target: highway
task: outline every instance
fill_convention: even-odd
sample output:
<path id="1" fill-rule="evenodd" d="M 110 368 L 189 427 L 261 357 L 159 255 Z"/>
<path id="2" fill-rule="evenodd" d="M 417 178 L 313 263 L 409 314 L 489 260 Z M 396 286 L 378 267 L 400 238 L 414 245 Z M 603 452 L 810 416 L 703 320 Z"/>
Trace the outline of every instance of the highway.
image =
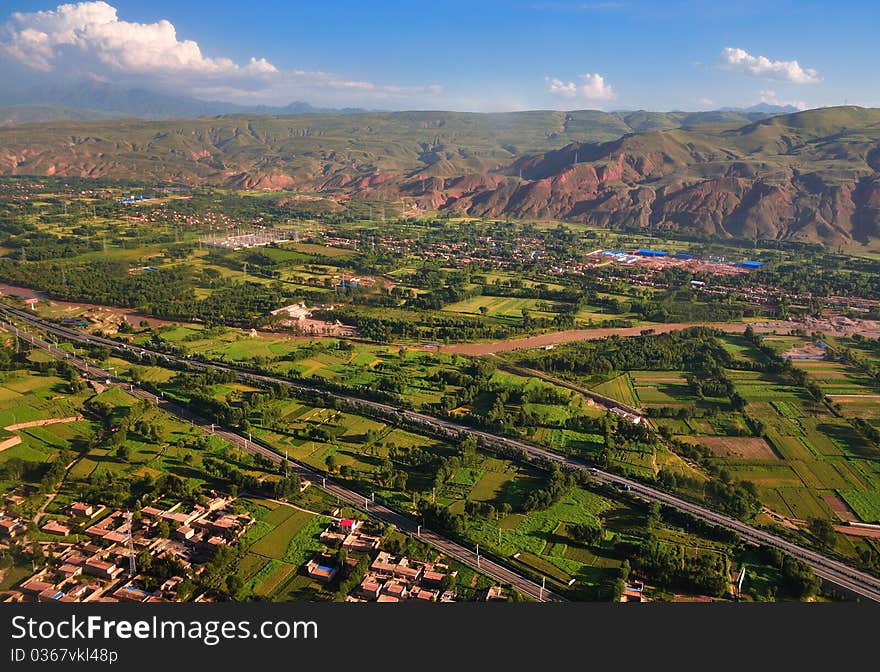
<path id="1" fill-rule="evenodd" d="M 148 350 L 92 335 L 45 321 L 27 311 L 0 304 L 0 311 L 22 321 L 68 340 L 103 345 L 118 351 L 133 353 L 140 356 L 150 355 L 197 370 L 215 369 L 232 372 L 242 381 L 279 384 L 308 393 L 316 392 L 334 397 L 351 407 L 373 413 L 389 419 L 405 422 L 445 436 L 460 437 L 471 435 L 491 445 L 516 448 L 533 458 L 540 458 L 572 469 L 587 470 L 596 481 L 629 489 L 631 493 L 647 501 L 655 501 L 679 509 L 705 521 L 733 530 L 750 542 L 777 547 L 809 565 L 818 576 L 829 583 L 870 601 L 880 602 L 880 579 L 820 553 L 803 547 L 771 533 L 635 480 L 590 467 L 586 464 L 526 442 L 507 438 L 431 416 L 382 403 L 340 394 L 330 393 L 318 387 L 287 381 L 281 378 L 243 371 L 229 366 L 205 363 Z"/>
<path id="2" fill-rule="evenodd" d="M 24 341 L 44 350 L 56 358 L 64 360 L 90 376 L 102 381 L 108 381 L 132 395 L 156 404 L 162 410 L 223 439 L 232 444 L 254 454 L 263 456 L 278 465 L 286 461 L 291 473 L 295 473 L 305 480 L 333 495 L 340 501 L 346 502 L 365 511 L 372 516 L 418 538 L 449 556 L 497 580 L 511 585 L 524 595 L 539 601 L 567 601 L 564 597 L 542 586 L 473 550 L 461 545 L 414 522 L 413 518 L 393 510 L 341 485 L 300 463 L 280 455 L 273 450 L 240 434 L 222 428 L 191 412 L 183 406 L 157 396 L 130 383 L 117 380 L 108 372 L 45 341 L 10 324 L 0 321 L 0 329 L 14 334 Z"/>

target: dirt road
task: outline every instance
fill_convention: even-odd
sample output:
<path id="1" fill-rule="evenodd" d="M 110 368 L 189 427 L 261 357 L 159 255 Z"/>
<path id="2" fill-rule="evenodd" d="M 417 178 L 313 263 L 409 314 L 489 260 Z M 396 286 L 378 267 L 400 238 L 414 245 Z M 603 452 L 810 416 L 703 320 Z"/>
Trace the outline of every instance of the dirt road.
<path id="1" fill-rule="evenodd" d="M 173 321 L 153 317 L 140 312 L 125 308 L 78 302 L 51 299 L 44 293 L 33 289 L 0 283 L 0 295 L 7 296 L 14 296 L 24 299 L 36 298 L 43 302 L 55 304 L 74 313 L 83 309 L 105 311 L 121 314 L 133 326 L 139 326 L 141 321 L 146 321 L 151 327 L 166 324 L 174 324 Z"/>
<path id="2" fill-rule="evenodd" d="M 672 323 L 659 325 L 620 328 L 577 329 L 547 333 L 535 336 L 511 339 L 495 342 L 446 345 L 440 346 L 440 352 L 468 355 L 483 355 L 522 349 L 540 348 L 569 342 L 600 339 L 615 335 L 623 337 L 640 335 L 644 330 L 649 329 L 656 333 L 676 331 L 695 326 L 706 326 L 732 333 L 741 333 L 745 330 L 746 324 L 704 323 Z"/>
<path id="3" fill-rule="evenodd" d="M 880 337 L 880 321 L 868 320 L 854 320 L 838 317 L 823 319 L 807 318 L 803 320 L 781 321 L 759 321 L 748 323 L 674 323 L 622 328 L 577 329 L 547 333 L 535 336 L 509 339 L 503 341 L 447 345 L 438 346 L 440 352 L 467 355 L 483 355 L 522 349 L 539 348 L 577 341 L 600 339 L 615 335 L 623 337 L 640 335 L 644 330 L 649 329 L 656 333 L 665 333 L 697 326 L 709 327 L 728 333 L 742 333 L 749 324 L 756 333 L 768 334 L 773 333 L 785 335 L 797 329 L 804 329 L 806 333 L 819 332 L 829 335 L 840 336 L 849 336 L 855 333 L 874 338 Z"/>

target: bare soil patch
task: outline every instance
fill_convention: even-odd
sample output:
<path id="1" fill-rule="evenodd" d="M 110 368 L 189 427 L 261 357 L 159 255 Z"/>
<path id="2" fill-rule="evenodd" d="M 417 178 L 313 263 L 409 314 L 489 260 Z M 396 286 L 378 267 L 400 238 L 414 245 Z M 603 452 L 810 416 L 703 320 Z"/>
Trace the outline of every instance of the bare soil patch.
<path id="1" fill-rule="evenodd" d="M 718 457 L 758 460 L 777 460 L 778 456 L 764 439 L 759 437 L 694 436 L 682 436 L 681 439 L 706 446 Z"/>
<path id="2" fill-rule="evenodd" d="M 835 494 L 826 494 L 821 496 L 836 515 L 844 522 L 854 521 L 858 521 L 859 519 L 845 501 Z"/>
<path id="3" fill-rule="evenodd" d="M 53 418 L 30 421 L 14 424 L 4 427 L 5 430 L 12 431 L 34 427 L 38 427 L 55 424 L 62 424 L 76 422 L 83 419 L 82 416 L 69 416 L 71 417 L 59 418 Z"/>
<path id="4" fill-rule="evenodd" d="M 537 348 L 585 340 L 595 340 L 617 335 L 622 337 L 639 335 L 647 329 L 655 333 L 666 333 L 697 326 L 713 327 L 731 333 L 741 333 L 745 330 L 746 324 L 702 323 L 672 323 L 659 325 L 618 328 L 576 329 L 542 334 L 536 336 L 517 338 L 494 342 L 447 345 L 440 346 L 439 351 L 467 355 L 482 355 L 515 350 Z"/>
<path id="5" fill-rule="evenodd" d="M 4 440 L 0 441 L 0 452 L 20 444 L 22 441 L 21 436 L 15 435 Z"/>
<path id="6" fill-rule="evenodd" d="M 825 359 L 826 350 L 813 343 L 809 343 L 804 345 L 792 348 L 785 352 L 783 356 L 795 360 L 821 361 Z"/>
<path id="7" fill-rule="evenodd" d="M 835 528 L 838 531 L 851 536 L 855 536 L 873 538 L 880 538 L 880 529 L 872 528 L 865 528 L 846 525 L 836 525 Z"/>

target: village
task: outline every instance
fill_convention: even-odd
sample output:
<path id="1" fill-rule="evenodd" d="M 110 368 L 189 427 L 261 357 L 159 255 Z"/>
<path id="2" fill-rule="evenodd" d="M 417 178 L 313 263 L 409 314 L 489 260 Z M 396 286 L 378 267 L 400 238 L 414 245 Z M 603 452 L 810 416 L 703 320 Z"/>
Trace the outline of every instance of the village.
<path id="1" fill-rule="evenodd" d="M 165 508 L 147 505 L 135 514 L 85 502 L 75 502 L 67 510 L 68 520 L 48 519 L 39 529 L 45 535 L 57 536 L 57 541 L 36 541 L 37 557 L 32 560 L 33 574 L 2 595 L 4 602 L 162 602 L 176 600 L 178 585 L 184 580 L 189 569 L 209 560 L 221 546 L 236 543 L 254 521 L 250 515 L 227 511 L 234 499 L 216 495 L 202 505 L 178 501 Z M 6 511 L 0 511 L 0 548 L 7 550 L 14 541 L 26 542 L 30 523 Z M 179 571 L 158 584 L 146 567 L 138 567 L 138 560 L 148 558 L 150 567 L 159 561 Z"/>
<path id="2" fill-rule="evenodd" d="M 32 573 L 11 589 L 0 593 L 0 602 L 170 602 L 188 599 L 179 588 L 194 576 L 198 576 L 222 546 L 237 546 L 256 520 L 248 513 L 233 513 L 235 498 L 217 495 L 200 504 L 180 501 L 145 506 L 135 513 L 79 501 L 68 506 L 66 520 L 48 519 L 40 525 L 41 538 L 58 537 L 52 541 L 29 542 L 36 555 L 31 561 Z M 349 602 L 454 602 L 458 599 L 454 586 L 457 571 L 444 563 L 415 559 L 381 550 L 382 536 L 364 531 L 370 523 L 350 518 L 333 519 L 319 536 L 324 550 L 311 556 L 299 572 L 324 585 L 354 573 L 359 559 L 367 555 L 370 563 L 345 599 Z M 10 551 L 13 544 L 28 544 L 33 523 L 6 510 L 0 510 L 0 556 Z M 478 590 L 477 601 L 507 601 L 507 595 L 500 585 Z M 221 592 L 199 589 L 187 597 L 190 602 L 212 602 L 227 599 Z"/>

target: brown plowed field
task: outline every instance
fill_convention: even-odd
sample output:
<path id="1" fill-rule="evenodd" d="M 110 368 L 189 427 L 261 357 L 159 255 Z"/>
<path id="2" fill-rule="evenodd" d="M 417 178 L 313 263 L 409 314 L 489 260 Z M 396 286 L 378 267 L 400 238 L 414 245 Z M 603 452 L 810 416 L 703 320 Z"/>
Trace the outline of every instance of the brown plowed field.
<path id="1" fill-rule="evenodd" d="M 725 457 L 741 459 L 762 460 L 775 460 L 779 458 L 771 447 L 763 438 L 757 437 L 696 436 L 679 436 L 682 440 L 707 446 L 717 457 Z"/>
<path id="2" fill-rule="evenodd" d="M 858 518 L 844 500 L 834 494 L 826 494 L 821 496 L 836 515 L 845 522 L 852 521 L 858 521 Z"/>

